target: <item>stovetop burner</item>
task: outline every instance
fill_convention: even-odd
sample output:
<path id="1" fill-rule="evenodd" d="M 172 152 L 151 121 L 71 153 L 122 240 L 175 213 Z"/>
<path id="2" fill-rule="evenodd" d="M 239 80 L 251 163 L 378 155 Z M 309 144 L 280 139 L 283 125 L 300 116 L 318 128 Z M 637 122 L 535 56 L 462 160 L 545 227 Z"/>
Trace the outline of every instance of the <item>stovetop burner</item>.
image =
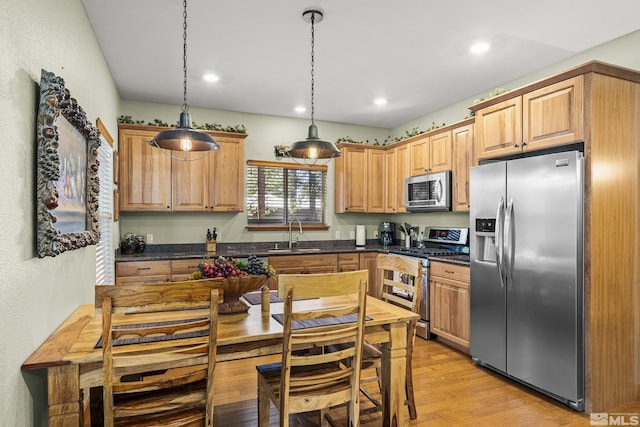
<path id="1" fill-rule="evenodd" d="M 408 255 L 412 255 L 424 257 L 433 256 L 445 256 L 456 255 L 460 253 L 449 249 L 442 248 L 426 247 L 412 247 L 408 248 L 404 247 L 399 249 L 400 252 Z"/>

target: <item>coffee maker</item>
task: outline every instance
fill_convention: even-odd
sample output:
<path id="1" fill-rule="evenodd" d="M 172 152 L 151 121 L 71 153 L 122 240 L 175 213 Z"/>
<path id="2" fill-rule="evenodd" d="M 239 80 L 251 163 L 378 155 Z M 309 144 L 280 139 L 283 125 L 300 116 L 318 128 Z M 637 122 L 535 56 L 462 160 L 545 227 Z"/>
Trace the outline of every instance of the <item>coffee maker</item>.
<path id="1" fill-rule="evenodd" d="M 389 245 L 395 245 L 395 223 L 391 222 L 382 222 L 379 226 L 379 240 L 381 244 L 385 247 Z"/>

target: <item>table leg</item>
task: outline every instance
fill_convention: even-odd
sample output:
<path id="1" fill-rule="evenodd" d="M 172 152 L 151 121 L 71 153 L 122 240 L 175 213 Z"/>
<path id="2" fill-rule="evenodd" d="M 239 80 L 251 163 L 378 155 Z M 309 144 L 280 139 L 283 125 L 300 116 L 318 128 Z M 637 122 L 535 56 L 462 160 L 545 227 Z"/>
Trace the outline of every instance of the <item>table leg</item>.
<path id="1" fill-rule="evenodd" d="M 48 368 L 47 373 L 48 383 L 47 387 L 48 391 L 48 405 L 49 427 L 66 427 L 73 426 L 82 427 L 83 423 L 83 410 L 82 393 L 80 389 L 79 376 L 79 365 L 62 365 Z"/>
<path id="2" fill-rule="evenodd" d="M 382 356 L 381 365 L 383 412 L 383 427 L 391 427 L 402 426 L 404 422 L 403 412 L 405 397 L 406 371 L 406 324 L 403 322 L 389 325 L 390 342 L 382 346 Z"/>

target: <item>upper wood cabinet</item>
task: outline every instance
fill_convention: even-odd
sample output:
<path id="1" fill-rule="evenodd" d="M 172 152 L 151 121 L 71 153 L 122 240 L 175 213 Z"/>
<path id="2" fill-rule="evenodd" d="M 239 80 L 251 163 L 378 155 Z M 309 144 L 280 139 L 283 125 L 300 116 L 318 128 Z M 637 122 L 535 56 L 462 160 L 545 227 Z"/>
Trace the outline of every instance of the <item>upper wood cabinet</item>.
<path id="1" fill-rule="evenodd" d="M 514 155 L 529 150 L 538 150 L 572 143 L 584 139 L 584 76 L 577 76 L 480 109 L 476 112 L 476 136 L 477 156 L 478 160 Z"/>
<path id="2" fill-rule="evenodd" d="M 395 180 L 397 202 L 396 203 L 396 213 L 406 213 L 405 202 L 405 194 L 406 190 L 405 185 L 405 178 L 410 177 L 410 149 L 409 144 L 401 144 L 396 147 L 396 153 L 397 167 Z M 390 185 L 394 185 L 393 181 Z"/>
<path id="3" fill-rule="evenodd" d="M 385 173 L 386 163 L 385 151 L 381 149 L 367 149 L 366 180 L 365 186 L 366 188 L 367 212 L 374 212 L 381 213 L 385 212 L 385 194 L 387 177 Z"/>
<path id="4" fill-rule="evenodd" d="M 410 152 L 410 170 L 411 176 L 421 175 L 429 172 L 430 164 L 429 136 L 423 135 L 422 137 L 411 142 L 409 146 Z"/>
<path id="5" fill-rule="evenodd" d="M 342 156 L 336 158 L 334 162 L 335 172 L 335 212 L 366 212 L 366 208 L 367 204 L 365 187 L 366 183 L 366 162 L 367 156 L 365 146 L 340 146 Z"/>
<path id="6" fill-rule="evenodd" d="M 151 126 L 125 125 L 120 124 L 119 129 L 120 159 L 120 211 L 223 211 L 238 212 L 243 210 L 244 182 L 244 139 L 247 135 L 222 132 L 209 132 L 220 145 L 220 149 L 207 155 L 200 152 L 187 153 L 188 161 L 178 160 L 149 145 L 148 141 L 164 128 Z M 182 157 L 183 153 L 173 152 L 173 157 Z"/>
<path id="7" fill-rule="evenodd" d="M 421 175 L 426 173 L 430 173 L 451 170 L 452 166 L 452 135 L 450 130 L 446 130 L 441 132 L 432 133 L 428 135 L 424 134 L 414 140 L 410 144 L 410 158 L 411 176 Z"/>
<path id="8" fill-rule="evenodd" d="M 347 143 L 337 144 L 343 155 L 335 159 L 335 209 L 336 213 L 353 212 L 384 212 L 385 206 L 385 165 L 386 161 L 384 148 L 379 146 L 372 147 L 361 144 Z"/>
<path id="9" fill-rule="evenodd" d="M 452 169 L 452 130 L 448 130 L 438 133 L 431 134 L 429 138 L 429 157 L 430 161 L 429 168 L 429 173 L 450 170 Z"/>
<path id="10" fill-rule="evenodd" d="M 213 171 L 210 171 L 210 178 L 213 182 L 209 194 L 210 210 L 217 212 L 239 212 L 243 211 L 244 201 L 244 137 L 240 138 L 228 137 L 216 137 L 216 141 L 220 144 L 220 149 L 214 152 L 210 162 L 213 166 Z"/>
<path id="11" fill-rule="evenodd" d="M 410 144 L 401 144 L 392 146 L 386 150 L 385 155 L 386 160 L 385 183 L 386 194 L 385 199 L 385 213 L 401 213 L 406 212 L 404 205 L 405 183 L 404 179 L 410 175 Z"/>
<path id="12" fill-rule="evenodd" d="M 171 211 L 171 158 L 147 143 L 153 138 L 159 131 L 146 130 L 139 126 L 131 129 L 125 128 L 120 124 L 119 129 L 119 171 L 120 211 Z"/>
<path id="13" fill-rule="evenodd" d="M 396 147 L 386 150 L 385 155 L 386 170 L 385 189 L 385 194 L 384 199 L 385 205 L 384 212 L 389 213 L 396 213 L 398 205 L 398 194 L 399 186 L 397 185 L 398 175 L 397 153 L 397 149 Z"/>
<path id="14" fill-rule="evenodd" d="M 453 198 L 452 210 L 456 211 L 469 211 L 469 182 L 470 168 L 473 163 L 473 143 L 474 125 L 472 121 L 471 123 L 456 128 L 452 130 L 453 164 L 452 172 Z"/>

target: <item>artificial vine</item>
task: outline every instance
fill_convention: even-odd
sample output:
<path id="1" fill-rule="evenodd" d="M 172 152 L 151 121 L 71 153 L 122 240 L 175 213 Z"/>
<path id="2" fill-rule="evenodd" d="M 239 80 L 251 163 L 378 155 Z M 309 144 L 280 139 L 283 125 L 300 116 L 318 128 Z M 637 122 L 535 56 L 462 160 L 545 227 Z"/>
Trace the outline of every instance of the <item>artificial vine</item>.
<path id="1" fill-rule="evenodd" d="M 243 125 L 229 126 L 225 126 L 215 123 L 214 124 L 206 123 L 199 125 L 195 122 L 192 122 L 192 127 L 195 129 L 214 131 L 221 131 L 235 133 L 246 133 L 246 127 Z M 172 125 L 155 118 L 152 122 L 146 122 L 142 120 L 134 120 L 130 115 L 121 115 L 117 118 L 118 123 L 128 124 L 143 125 L 170 127 L 175 127 L 179 125 L 179 121 Z"/>

